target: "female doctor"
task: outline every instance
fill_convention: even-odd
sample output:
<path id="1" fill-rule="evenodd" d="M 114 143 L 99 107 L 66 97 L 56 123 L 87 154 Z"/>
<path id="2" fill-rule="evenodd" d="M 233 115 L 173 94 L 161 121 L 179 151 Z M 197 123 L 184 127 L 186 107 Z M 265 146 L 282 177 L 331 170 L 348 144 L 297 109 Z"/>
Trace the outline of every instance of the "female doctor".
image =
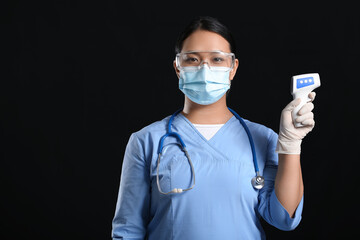
<path id="1" fill-rule="evenodd" d="M 226 94 L 236 73 L 238 62 L 234 55 L 235 49 L 234 41 L 228 29 L 216 19 L 209 17 L 201 17 L 191 22 L 179 37 L 176 47 L 175 71 L 179 79 L 179 87 L 185 97 L 183 109 L 132 134 L 127 145 L 123 161 L 119 192 L 113 224 L 112 239 L 186 240 L 239 239 L 265 239 L 265 234 L 260 222 L 261 216 L 270 224 L 282 230 L 292 230 L 300 223 L 303 206 L 303 185 L 300 161 L 300 147 L 303 137 L 314 128 L 313 111 L 314 104 L 310 102 L 304 105 L 299 112 L 296 121 L 305 125 L 299 129 L 294 127 L 291 114 L 292 110 L 300 103 L 300 99 L 295 99 L 284 108 L 281 114 L 279 134 L 262 125 L 243 119 L 227 107 Z M 309 98 L 314 99 L 316 93 L 310 93 Z"/>

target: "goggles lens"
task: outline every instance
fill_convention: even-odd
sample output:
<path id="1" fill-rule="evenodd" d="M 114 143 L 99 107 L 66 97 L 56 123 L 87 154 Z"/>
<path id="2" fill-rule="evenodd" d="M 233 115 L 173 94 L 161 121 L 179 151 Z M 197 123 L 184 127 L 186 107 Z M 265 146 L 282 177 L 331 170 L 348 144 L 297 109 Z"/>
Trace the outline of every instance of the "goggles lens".
<path id="1" fill-rule="evenodd" d="M 227 53 L 219 51 L 199 52 L 191 51 L 193 52 L 188 52 L 180 53 L 176 55 L 176 61 L 178 69 L 186 68 L 190 67 L 196 69 L 200 69 L 201 66 L 206 63 L 211 70 L 224 71 L 228 71 L 233 68 L 235 59 L 235 55 L 232 53 Z"/>

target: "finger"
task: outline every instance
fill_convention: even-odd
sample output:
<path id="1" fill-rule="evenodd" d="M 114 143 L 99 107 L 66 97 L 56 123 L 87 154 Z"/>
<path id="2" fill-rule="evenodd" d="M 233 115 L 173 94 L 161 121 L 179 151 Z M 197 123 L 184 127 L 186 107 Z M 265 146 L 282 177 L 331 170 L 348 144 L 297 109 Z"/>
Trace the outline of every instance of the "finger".
<path id="1" fill-rule="evenodd" d="M 297 106 L 301 103 L 301 99 L 299 98 L 297 98 L 295 99 L 288 104 L 283 110 L 284 111 L 291 111 Z"/>
<path id="2" fill-rule="evenodd" d="M 299 110 L 298 115 L 300 116 L 312 111 L 314 108 L 314 104 L 312 102 L 308 102 L 310 103 L 307 103 Z"/>
<path id="3" fill-rule="evenodd" d="M 312 119 L 314 118 L 314 114 L 311 112 L 309 112 L 305 114 L 298 117 L 297 117 L 295 121 L 299 123 L 301 123 L 308 119 Z"/>
<path id="4" fill-rule="evenodd" d="M 314 126 L 315 124 L 315 122 L 313 118 L 309 118 L 311 119 L 307 119 L 302 122 L 301 123 L 305 126 Z"/>
<path id="5" fill-rule="evenodd" d="M 314 101 L 316 94 L 315 92 L 310 92 L 312 93 L 309 93 L 308 97 L 312 100 L 310 101 Z"/>

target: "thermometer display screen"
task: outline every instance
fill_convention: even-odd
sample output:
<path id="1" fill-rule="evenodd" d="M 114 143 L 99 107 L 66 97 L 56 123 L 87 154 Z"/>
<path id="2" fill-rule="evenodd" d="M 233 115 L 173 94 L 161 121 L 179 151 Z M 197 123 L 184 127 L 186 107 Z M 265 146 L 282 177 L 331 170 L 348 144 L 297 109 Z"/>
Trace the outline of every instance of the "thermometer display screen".
<path id="1" fill-rule="evenodd" d="M 312 77 L 304 77 L 306 78 L 301 78 L 297 79 L 297 89 L 302 88 L 307 86 L 315 84 L 314 83 L 314 78 Z"/>

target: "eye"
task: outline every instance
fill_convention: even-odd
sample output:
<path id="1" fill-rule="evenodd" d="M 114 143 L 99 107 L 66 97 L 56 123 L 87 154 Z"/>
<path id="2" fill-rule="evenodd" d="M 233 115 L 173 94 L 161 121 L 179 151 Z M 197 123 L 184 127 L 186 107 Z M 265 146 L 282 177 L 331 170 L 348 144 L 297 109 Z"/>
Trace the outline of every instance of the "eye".
<path id="1" fill-rule="evenodd" d="M 193 57 L 189 57 L 185 59 L 185 62 L 190 63 L 195 63 L 199 61 L 197 58 Z"/>
<path id="2" fill-rule="evenodd" d="M 213 60 L 213 62 L 218 63 L 220 63 L 224 61 L 224 58 L 218 57 L 214 57 Z"/>

